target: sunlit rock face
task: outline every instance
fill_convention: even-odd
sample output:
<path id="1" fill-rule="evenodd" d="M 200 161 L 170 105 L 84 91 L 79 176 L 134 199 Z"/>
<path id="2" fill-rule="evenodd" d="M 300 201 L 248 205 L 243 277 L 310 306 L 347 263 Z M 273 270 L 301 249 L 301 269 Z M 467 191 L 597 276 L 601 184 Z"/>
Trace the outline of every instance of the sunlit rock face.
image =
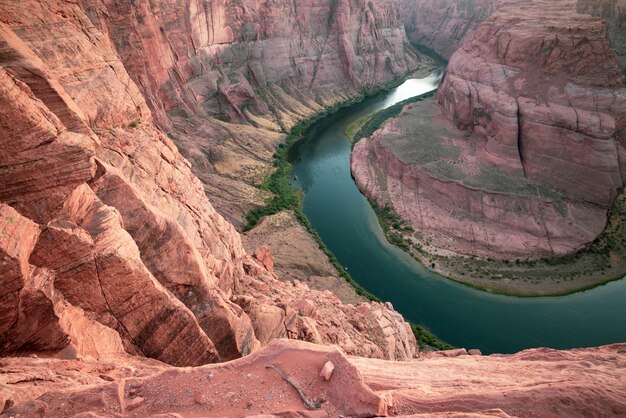
<path id="1" fill-rule="evenodd" d="M 438 248 L 486 257 L 510 258 L 559 256 L 575 252 L 592 242 L 604 228 L 607 211 L 623 186 L 626 172 L 624 130 L 626 126 L 626 94 L 617 57 L 605 36 L 605 27 L 600 19 L 576 12 L 574 1 L 549 2 L 536 0 L 502 7 L 477 28 L 453 55 L 435 101 L 412 105 L 402 114 L 355 148 L 352 166 L 357 182 L 365 193 L 381 202 L 390 201 L 395 209 Z"/>
<path id="2" fill-rule="evenodd" d="M 512 355 L 470 355 L 463 349 L 431 353 L 411 361 L 395 362 L 347 356 L 335 347 L 325 347 L 301 342 L 281 340 L 273 342 L 256 354 L 224 364 L 183 369 L 144 359 L 119 357 L 112 361 L 63 361 L 55 359 L 17 358 L 3 359 L 3 365 L 12 372 L 0 374 L 0 408 L 6 404 L 6 415 L 59 417 L 74 416 L 105 416 L 123 414 L 133 416 L 159 416 L 175 414 L 181 416 L 340 416 L 363 417 L 380 416 L 481 417 L 554 416 L 582 417 L 626 415 L 626 384 L 623 378 L 626 356 L 624 344 L 564 351 L 541 348 L 528 350 Z M 320 373 L 329 362 L 334 370 L 328 381 Z M 301 388 L 301 396 L 284 378 Z"/>

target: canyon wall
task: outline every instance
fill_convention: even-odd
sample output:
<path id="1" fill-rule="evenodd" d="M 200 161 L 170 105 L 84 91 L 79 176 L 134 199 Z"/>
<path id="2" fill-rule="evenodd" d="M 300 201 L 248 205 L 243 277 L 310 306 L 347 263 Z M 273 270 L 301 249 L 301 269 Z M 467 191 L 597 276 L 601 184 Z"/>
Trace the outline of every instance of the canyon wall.
<path id="1" fill-rule="evenodd" d="M 265 246 L 247 253 L 234 226 L 215 210 L 205 193 L 221 193 L 220 204 L 231 218 L 241 222 L 245 199 L 266 197 L 249 185 L 268 173 L 274 146 L 284 138 L 279 131 L 329 104 L 354 97 L 413 68 L 418 59 L 401 38 L 400 14 L 394 3 L 344 1 L 297 4 L 212 1 L 0 0 L 0 357 L 0 412 L 3 416 L 212 415 L 291 414 L 295 415 L 352 416 L 427 414 L 508 416 L 547 413 L 558 415 L 625 414 L 626 396 L 622 374 L 625 348 L 621 345 L 563 352 L 539 348 L 510 356 L 471 356 L 464 350 L 416 356 L 416 342 L 409 326 L 389 303 L 344 304 L 330 292 L 313 290 L 299 281 L 279 282 L 274 273 L 273 256 Z M 199 366 L 243 357 L 224 365 Z M 402 361 L 366 360 L 352 355 Z M 300 396 L 288 382 L 304 389 Z M 182 145 L 191 163 L 177 150 Z M 201 183 L 191 169 L 204 174 Z M 606 183 L 597 196 L 608 193 Z"/>
<path id="2" fill-rule="evenodd" d="M 626 92 L 617 58 L 605 36 L 605 27 L 599 19 L 576 13 L 574 1 L 548 2 L 537 0 L 500 8 L 475 31 L 452 56 L 435 101 L 412 104 L 398 117 L 385 125 L 369 139 L 356 145 L 353 157 L 353 172 L 362 191 L 382 204 L 389 204 L 418 231 L 414 238 L 433 247 L 458 253 L 500 258 L 540 258 L 572 254 L 590 244 L 603 230 L 609 208 L 623 186 L 626 178 Z"/>
<path id="3" fill-rule="evenodd" d="M 284 137 L 280 132 L 290 128 L 299 121 L 321 111 L 324 107 L 355 98 L 368 91 L 396 79 L 417 68 L 421 58 L 407 45 L 400 8 L 395 1 L 373 2 L 362 0 L 317 0 L 310 2 L 276 1 L 188 0 L 177 2 L 146 0 L 80 0 L 82 7 L 95 26 L 108 35 L 130 75 L 144 95 L 159 127 L 170 135 L 201 180 L 218 211 L 239 229 L 243 226 L 247 212 L 255 205 L 262 204 L 267 195 L 255 188 L 270 173 L 273 153 Z"/>
<path id="4" fill-rule="evenodd" d="M 607 28 L 607 35 L 612 47 L 619 57 L 622 70 L 626 74 L 626 0 L 578 0 L 577 5 L 577 10 L 582 13 L 587 13 L 592 15 L 601 17 L 605 21 Z"/>
<path id="5" fill-rule="evenodd" d="M 402 0 L 402 13 L 404 17 L 406 32 L 409 40 L 414 43 L 424 45 L 434 50 L 448 60 L 464 40 L 472 34 L 478 25 L 504 4 L 511 3 L 511 0 L 455 0 L 449 1 L 427 0 Z"/>
<path id="6" fill-rule="evenodd" d="M 476 29 L 479 24 L 486 19 L 500 7 L 505 5 L 514 3 L 510 0 L 453 0 L 444 2 L 435 0 L 402 0 L 401 5 L 407 36 L 410 41 L 417 44 L 421 44 L 433 49 L 448 60 L 465 39 L 469 37 Z M 577 12 L 600 16 L 604 20 L 607 27 L 607 36 L 612 46 L 619 58 L 622 69 L 626 74 L 626 2 L 622 0 L 577 0 Z"/>
<path id="7" fill-rule="evenodd" d="M 108 32 L 93 25 L 86 6 L 74 1 L 53 0 L 22 2 L 4 0 L 0 2 L 0 207 L 0 355 L 39 353 L 75 358 L 117 356 L 124 353 L 150 357 L 178 366 L 196 365 L 248 355 L 274 338 L 295 338 L 323 344 L 338 344 L 350 353 L 375 357 L 409 359 L 416 353 L 416 341 L 408 325 L 390 306 L 379 303 L 344 305 L 329 292 L 311 291 L 304 283 L 280 283 L 272 272 L 271 254 L 265 248 L 252 255 L 245 253 L 239 234 L 209 203 L 203 186 L 170 139 L 155 126 L 152 113 L 139 88 L 128 73 Z M 112 27 L 117 17 L 108 14 Z"/>

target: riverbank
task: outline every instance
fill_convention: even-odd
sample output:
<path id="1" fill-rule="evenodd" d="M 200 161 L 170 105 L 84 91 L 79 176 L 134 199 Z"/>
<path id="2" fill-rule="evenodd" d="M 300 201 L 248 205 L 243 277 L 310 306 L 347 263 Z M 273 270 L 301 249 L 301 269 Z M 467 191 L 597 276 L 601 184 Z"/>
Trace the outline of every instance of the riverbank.
<path id="1" fill-rule="evenodd" d="M 522 297 L 563 296 L 590 289 L 624 278 L 626 274 L 626 194 L 622 194 L 615 202 L 610 212 L 606 229 L 594 242 L 590 247 L 571 256 L 552 259 L 528 260 L 505 260 L 485 259 L 453 254 L 429 245 L 412 227 L 388 206 L 382 208 L 370 200 L 388 241 L 409 254 L 430 270 L 446 278 L 483 291 L 498 294 Z"/>
<path id="2" fill-rule="evenodd" d="M 388 241 L 409 254 L 431 270 L 452 280 L 489 292 L 515 296 L 556 296 L 570 294 L 620 279 L 626 275 L 626 205 L 624 195 L 617 199 L 610 211 L 605 229 L 590 246 L 574 255 L 555 258 L 541 258 L 525 260 L 521 257 L 507 260 L 502 254 L 488 254 L 484 257 L 466 256 L 462 252 L 446 247 L 447 242 L 428 234 L 395 212 L 392 203 L 403 202 L 387 190 L 388 175 L 362 156 L 361 149 L 353 164 L 353 176 L 356 168 L 363 189 L 375 211 Z M 419 140 L 411 134 L 401 131 L 388 137 L 382 147 L 387 150 L 385 163 L 401 167 L 415 165 L 417 171 L 422 169 L 434 176 L 455 175 L 460 178 L 458 161 L 448 156 L 456 155 L 452 146 L 434 142 L 429 139 L 454 136 L 454 132 L 441 131 L 430 131 L 420 134 L 423 138 Z M 370 136 L 389 119 L 399 114 L 405 105 L 421 101 L 422 97 L 416 97 L 367 117 L 360 118 L 348 126 L 345 134 L 351 134 L 353 143 Z M 522 180 L 515 182 L 492 181 L 481 186 L 487 191 L 491 190 L 498 195 L 519 195 L 520 201 L 530 198 L 537 189 L 531 184 L 524 186 Z M 441 165 L 448 160 L 452 161 L 448 170 L 429 172 L 430 166 L 422 167 L 424 155 Z M 549 190 L 543 190 L 541 196 L 552 196 L 557 202 L 560 196 Z M 446 184 L 464 180 L 446 179 Z M 433 153 L 447 157 L 434 158 Z M 411 216 L 411 211 L 404 210 Z"/>
<path id="3" fill-rule="evenodd" d="M 271 192 L 273 196 L 267 200 L 265 205 L 254 208 L 248 213 L 247 222 L 244 228 L 244 233 L 250 235 L 255 233 L 254 229 L 262 220 L 272 217 L 295 218 L 317 245 L 323 256 L 327 258 L 327 262 L 334 268 L 338 276 L 348 284 L 355 294 L 350 295 L 344 284 L 328 285 L 328 279 L 317 277 L 307 281 L 313 288 L 320 287 L 333 291 L 339 291 L 339 295 L 342 299 L 357 302 L 362 298 L 367 300 L 381 302 L 379 298 L 366 290 L 354 280 L 345 267 L 341 265 L 335 256 L 327 247 L 302 210 L 302 192 L 290 182 L 291 163 L 289 161 L 289 151 L 299 142 L 303 140 L 311 127 L 340 110 L 363 102 L 372 97 L 389 91 L 399 86 L 406 80 L 410 78 L 422 78 L 433 72 L 436 67 L 435 60 L 426 57 L 424 66 L 399 79 L 387 84 L 379 89 L 367 92 L 361 96 L 336 104 L 313 116 L 296 124 L 288 133 L 284 142 L 280 144 L 273 157 L 276 170 L 258 187 L 262 190 Z M 435 350 L 445 350 L 455 348 L 440 340 L 428 329 L 418 324 L 410 323 L 413 332 L 420 347 L 426 351 Z M 306 239 L 300 239 L 296 246 L 303 244 L 305 248 L 310 246 Z M 290 236 L 299 236 L 298 230 Z M 268 241 L 267 233 L 265 236 L 266 241 Z M 322 264 L 327 264 L 325 259 Z"/>
<path id="4" fill-rule="evenodd" d="M 350 170 L 351 147 L 344 134 L 346 127 L 359 118 L 377 112 L 411 96 L 433 90 L 436 86 L 435 78 L 429 77 L 416 82 L 412 80 L 389 93 L 337 113 L 312 128 L 306 139 L 295 146 L 289 156 L 292 163 L 292 180 L 303 192 L 302 209 L 313 226 L 340 262 L 363 287 L 388 302 L 409 321 L 425 325 L 438 337 L 457 347 L 478 348 L 484 353 L 511 353 L 530 347 L 570 348 L 606 344 L 625 340 L 624 322 L 616 319 L 624 317 L 625 308 L 622 298 L 626 280 L 621 280 L 584 292 L 557 298 L 519 298 L 480 291 L 436 274 L 405 252 L 388 242 L 371 205 L 356 186 Z"/>
<path id="5" fill-rule="evenodd" d="M 570 256 L 551 259 L 529 260 L 488 260 L 458 256 L 439 256 L 432 254 L 424 255 L 425 263 L 435 263 L 435 271 L 453 280 L 491 292 L 517 296 L 531 297 L 536 296 L 562 296 L 593 288 L 626 277 L 626 196 L 623 192 L 615 202 L 609 214 L 606 228 L 590 247 Z"/>

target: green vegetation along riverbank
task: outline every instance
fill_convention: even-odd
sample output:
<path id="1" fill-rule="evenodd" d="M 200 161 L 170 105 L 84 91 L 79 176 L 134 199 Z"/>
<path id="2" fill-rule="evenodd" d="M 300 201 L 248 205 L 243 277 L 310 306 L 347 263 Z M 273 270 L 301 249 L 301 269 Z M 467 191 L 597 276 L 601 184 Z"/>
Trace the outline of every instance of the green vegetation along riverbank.
<path id="1" fill-rule="evenodd" d="M 291 165 L 288 159 L 289 149 L 303 139 L 312 126 L 340 109 L 351 106 L 382 92 L 390 90 L 401 84 L 404 79 L 390 83 L 378 90 L 367 93 L 360 97 L 333 106 L 299 123 L 290 130 L 284 143 L 280 144 L 274 155 L 274 163 L 275 171 L 260 185 L 261 189 L 272 192 L 273 196 L 267 200 L 265 205 L 252 209 L 248 214 L 245 230 L 251 230 L 263 217 L 272 215 L 282 211 L 292 211 L 297 219 L 314 239 L 321 249 L 327 256 L 339 275 L 352 285 L 356 293 L 372 301 L 381 302 L 379 298 L 367 291 L 356 282 L 339 262 L 333 253 L 328 249 L 303 212 L 301 204 L 302 195 L 299 189 L 290 182 Z M 451 346 L 441 341 L 428 330 L 417 324 L 410 324 L 419 345 L 426 348 L 439 350 L 452 348 Z"/>
<path id="2" fill-rule="evenodd" d="M 483 259 L 471 256 L 455 255 L 442 255 L 426 249 L 428 245 L 412 227 L 396 213 L 390 205 L 381 206 L 369 199 L 388 241 L 409 254 L 428 268 L 447 278 L 484 291 L 511 296 L 529 297 L 548 296 L 561 296 L 589 289 L 616 280 L 626 277 L 626 193 L 622 193 L 614 203 L 610 211 L 605 229 L 590 246 L 573 255 L 551 259 L 547 258 L 535 260 L 511 260 Z"/>

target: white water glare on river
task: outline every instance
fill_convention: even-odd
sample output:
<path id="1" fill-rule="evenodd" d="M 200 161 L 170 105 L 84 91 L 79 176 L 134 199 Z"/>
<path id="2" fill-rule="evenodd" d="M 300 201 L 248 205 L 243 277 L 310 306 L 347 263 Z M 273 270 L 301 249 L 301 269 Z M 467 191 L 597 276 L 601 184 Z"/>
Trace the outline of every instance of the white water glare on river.
<path id="1" fill-rule="evenodd" d="M 425 326 L 441 339 L 457 347 L 478 348 L 485 353 L 511 353 L 525 348 L 542 346 L 564 348 L 594 346 L 626 340 L 626 304 L 623 297 L 626 292 L 626 280 L 622 279 L 590 290 L 560 297 L 523 298 L 491 294 L 445 279 L 431 272 L 408 255 L 387 242 L 374 213 L 368 202 L 355 185 L 350 172 L 350 144 L 344 133 L 346 127 L 355 120 L 406 99 L 435 89 L 441 77 L 440 72 L 421 79 L 411 79 L 395 89 L 339 111 L 314 125 L 303 140 L 291 150 L 290 157 L 293 167 L 294 182 L 304 193 L 303 210 L 323 241 L 360 285 L 383 300 L 388 301 L 409 320 Z"/>

